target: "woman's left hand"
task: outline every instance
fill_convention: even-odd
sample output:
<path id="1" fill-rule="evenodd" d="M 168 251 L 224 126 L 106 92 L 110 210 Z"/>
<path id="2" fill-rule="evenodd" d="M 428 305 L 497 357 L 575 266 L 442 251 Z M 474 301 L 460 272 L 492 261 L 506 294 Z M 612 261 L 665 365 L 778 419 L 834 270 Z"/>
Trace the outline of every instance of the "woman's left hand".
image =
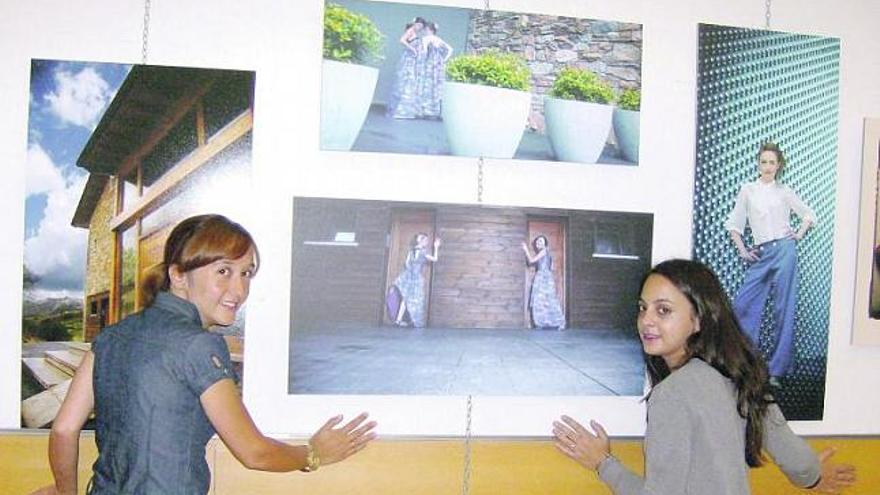
<path id="1" fill-rule="evenodd" d="M 438 238 L 434 240 L 433 245 L 435 249 L 440 247 L 440 246 L 442 243 L 441 239 Z"/>
<path id="2" fill-rule="evenodd" d="M 553 433 L 556 439 L 555 446 L 564 454 L 588 469 L 595 470 L 610 454 L 610 443 L 607 433 L 598 422 L 591 420 L 590 425 L 594 432 L 590 431 L 570 417 L 563 415 L 560 421 L 553 421 Z"/>
<path id="3" fill-rule="evenodd" d="M 814 487 L 814 490 L 820 493 L 839 494 L 843 488 L 850 486 L 856 481 L 856 474 L 854 466 L 846 464 L 839 464 L 833 463 L 829 460 L 837 450 L 834 448 L 827 448 L 818 454 L 821 467 L 821 479 L 818 485 Z"/>

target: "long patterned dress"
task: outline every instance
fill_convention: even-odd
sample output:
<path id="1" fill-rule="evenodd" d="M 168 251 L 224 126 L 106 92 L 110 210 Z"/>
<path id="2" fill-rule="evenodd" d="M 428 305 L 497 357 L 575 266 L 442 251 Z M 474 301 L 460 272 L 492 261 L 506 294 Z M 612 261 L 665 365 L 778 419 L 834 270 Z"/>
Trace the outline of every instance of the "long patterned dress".
<path id="1" fill-rule="evenodd" d="M 427 262 L 426 251 L 420 248 L 415 248 L 408 253 L 403 270 L 394 282 L 402 297 L 407 311 L 414 327 L 420 328 L 425 326 L 425 319 L 426 299 L 424 267 Z"/>
<path id="2" fill-rule="evenodd" d="M 427 118 L 439 118 L 441 114 L 441 105 L 443 84 L 445 80 L 445 73 L 446 59 L 448 50 L 447 45 L 434 36 L 424 38 L 424 54 L 422 63 L 420 64 L 421 74 L 418 80 L 418 88 L 417 95 L 420 105 L 419 116 Z M 440 42 L 431 42 L 435 38 Z"/>
<path id="3" fill-rule="evenodd" d="M 397 66 L 395 83 L 386 108 L 386 116 L 399 119 L 412 119 L 417 117 L 420 110 L 419 106 L 418 89 L 421 60 L 421 37 L 415 35 L 408 43 L 409 47 L 403 51 Z"/>
<path id="4" fill-rule="evenodd" d="M 565 329 L 565 318 L 556 291 L 555 281 L 551 270 L 552 264 L 552 258 L 548 250 L 546 255 L 536 262 L 536 271 L 532 282 L 529 305 L 535 327 Z"/>

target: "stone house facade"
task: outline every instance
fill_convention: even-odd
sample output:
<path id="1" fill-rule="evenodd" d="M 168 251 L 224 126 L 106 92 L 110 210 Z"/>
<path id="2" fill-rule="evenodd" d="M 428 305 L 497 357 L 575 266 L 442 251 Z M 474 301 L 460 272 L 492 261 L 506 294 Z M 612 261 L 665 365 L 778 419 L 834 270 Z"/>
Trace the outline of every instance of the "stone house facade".
<path id="1" fill-rule="evenodd" d="M 77 160 L 77 165 L 88 171 L 89 177 L 71 221 L 73 226 L 88 229 L 87 256 L 84 285 L 83 317 L 86 341 L 91 341 L 105 325 L 111 324 L 143 306 L 137 286 L 148 269 L 161 261 L 162 247 L 172 227 L 180 220 L 198 212 L 212 195 L 223 195 L 215 185 L 223 176 L 235 181 L 249 173 L 254 74 L 250 72 L 134 65 Z"/>

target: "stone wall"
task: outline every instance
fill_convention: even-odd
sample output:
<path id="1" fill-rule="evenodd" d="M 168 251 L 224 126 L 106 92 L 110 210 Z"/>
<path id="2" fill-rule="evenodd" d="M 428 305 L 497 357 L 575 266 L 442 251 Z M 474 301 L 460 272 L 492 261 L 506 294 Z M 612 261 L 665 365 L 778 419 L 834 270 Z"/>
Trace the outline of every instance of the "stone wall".
<path id="1" fill-rule="evenodd" d="M 114 235 L 109 225 L 114 213 L 116 190 L 114 179 L 109 179 L 106 184 L 90 220 L 89 227 L 84 289 L 84 298 L 104 292 L 110 291 L 113 280 L 114 242 Z M 91 328 L 88 321 L 89 306 L 84 299 L 83 310 L 83 328 Z M 86 340 L 90 341 L 93 335 L 86 335 Z"/>
<path id="2" fill-rule="evenodd" d="M 478 10 L 471 17 L 467 42 L 467 51 L 473 53 L 494 50 L 521 54 L 532 71 L 532 110 L 528 125 L 535 130 L 543 131 L 543 96 L 548 93 L 559 71 L 566 67 L 586 68 L 593 71 L 619 91 L 625 89 L 641 89 L 642 28 L 641 24 L 554 16 Z"/>

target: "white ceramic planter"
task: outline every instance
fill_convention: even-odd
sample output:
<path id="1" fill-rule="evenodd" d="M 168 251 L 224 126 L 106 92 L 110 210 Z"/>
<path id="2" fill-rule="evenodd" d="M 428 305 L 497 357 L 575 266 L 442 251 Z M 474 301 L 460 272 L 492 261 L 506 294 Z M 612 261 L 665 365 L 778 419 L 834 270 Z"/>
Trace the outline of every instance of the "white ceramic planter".
<path id="1" fill-rule="evenodd" d="M 447 81 L 444 85 L 441 114 L 449 143 L 453 154 L 460 156 L 477 156 L 497 158 L 512 158 L 517 150 L 527 122 L 530 106 L 531 96 L 529 92 Z"/>
<path id="2" fill-rule="evenodd" d="M 596 163 L 601 155 L 610 133 L 613 107 L 609 105 L 571 100 L 560 99 L 547 96 L 544 101 L 544 109 L 547 132 L 557 159 L 563 161 L 586 163 Z"/>
<path id="3" fill-rule="evenodd" d="M 379 73 L 378 69 L 362 65 L 323 60 L 322 72 L 321 113 L 320 135 L 321 149 L 347 151 L 351 149 L 364 123 L 372 101 Z"/>
<path id="4" fill-rule="evenodd" d="M 631 162 L 638 163 L 639 159 L 640 117 L 640 112 L 615 108 L 613 118 L 613 126 L 616 138 L 621 151 L 625 159 Z"/>

